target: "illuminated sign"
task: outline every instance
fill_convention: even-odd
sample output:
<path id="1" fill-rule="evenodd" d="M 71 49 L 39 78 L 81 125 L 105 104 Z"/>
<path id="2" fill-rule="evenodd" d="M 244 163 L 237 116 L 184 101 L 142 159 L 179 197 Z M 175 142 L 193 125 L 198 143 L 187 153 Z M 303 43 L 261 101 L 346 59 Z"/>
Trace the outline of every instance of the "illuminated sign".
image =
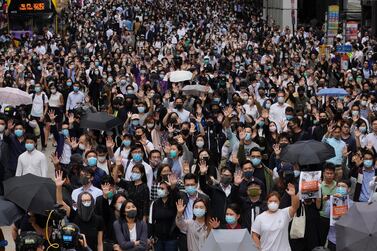
<path id="1" fill-rule="evenodd" d="M 21 5 L 20 3 L 18 10 L 23 11 L 44 11 L 45 9 L 45 4 L 43 3 L 22 3 Z"/>

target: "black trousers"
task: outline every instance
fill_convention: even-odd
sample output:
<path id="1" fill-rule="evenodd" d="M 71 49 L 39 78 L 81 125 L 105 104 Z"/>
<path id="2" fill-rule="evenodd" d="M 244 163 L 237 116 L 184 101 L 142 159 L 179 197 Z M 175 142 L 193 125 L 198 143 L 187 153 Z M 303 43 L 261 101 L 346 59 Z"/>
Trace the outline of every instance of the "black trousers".
<path id="1" fill-rule="evenodd" d="M 328 233 L 329 231 L 330 223 L 330 219 L 325 217 L 320 216 L 320 245 L 323 246 L 325 245 L 327 238 Z"/>
<path id="2" fill-rule="evenodd" d="M 187 251 L 187 238 L 186 234 L 180 233 L 178 236 L 178 240 L 177 244 L 179 251 Z"/>

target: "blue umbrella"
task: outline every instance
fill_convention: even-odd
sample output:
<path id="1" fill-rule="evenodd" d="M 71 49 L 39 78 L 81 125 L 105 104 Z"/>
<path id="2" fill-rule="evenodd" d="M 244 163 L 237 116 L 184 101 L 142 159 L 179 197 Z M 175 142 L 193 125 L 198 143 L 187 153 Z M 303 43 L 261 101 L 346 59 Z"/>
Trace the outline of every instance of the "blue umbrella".
<path id="1" fill-rule="evenodd" d="M 321 89 L 317 94 L 317 96 L 345 96 L 349 95 L 347 91 L 342 88 L 324 88 L 326 89 Z"/>

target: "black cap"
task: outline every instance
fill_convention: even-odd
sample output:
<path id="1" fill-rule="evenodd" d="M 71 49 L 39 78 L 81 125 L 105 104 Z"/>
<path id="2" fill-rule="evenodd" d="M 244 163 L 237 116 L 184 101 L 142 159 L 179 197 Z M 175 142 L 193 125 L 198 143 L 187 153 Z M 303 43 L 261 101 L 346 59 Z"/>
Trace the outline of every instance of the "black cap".
<path id="1" fill-rule="evenodd" d="M 249 186 L 253 184 L 259 185 L 262 189 L 264 187 L 264 183 L 259 179 L 255 177 L 253 177 L 248 181 L 247 186 Z"/>

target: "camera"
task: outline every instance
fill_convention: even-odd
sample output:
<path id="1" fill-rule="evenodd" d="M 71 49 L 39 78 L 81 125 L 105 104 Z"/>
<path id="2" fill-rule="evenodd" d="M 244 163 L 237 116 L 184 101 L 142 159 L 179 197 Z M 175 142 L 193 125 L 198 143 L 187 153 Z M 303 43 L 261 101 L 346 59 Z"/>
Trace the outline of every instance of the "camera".
<path id="1" fill-rule="evenodd" d="M 77 248 L 79 245 L 79 239 L 83 237 L 80 235 L 80 231 L 78 226 L 72 223 L 69 223 L 61 228 L 61 235 L 60 246 L 64 248 L 69 249 Z"/>
<path id="2" fill-rule="evenodd" d="M 16 250 L 19 251 L 34 251 L 38 248 L 42 246 L 44 241 L 42 237 L 37 234 L 36 232 L 28 231 L 29 232 L 24 232 L 19 235 L 16 240 Z"/>

